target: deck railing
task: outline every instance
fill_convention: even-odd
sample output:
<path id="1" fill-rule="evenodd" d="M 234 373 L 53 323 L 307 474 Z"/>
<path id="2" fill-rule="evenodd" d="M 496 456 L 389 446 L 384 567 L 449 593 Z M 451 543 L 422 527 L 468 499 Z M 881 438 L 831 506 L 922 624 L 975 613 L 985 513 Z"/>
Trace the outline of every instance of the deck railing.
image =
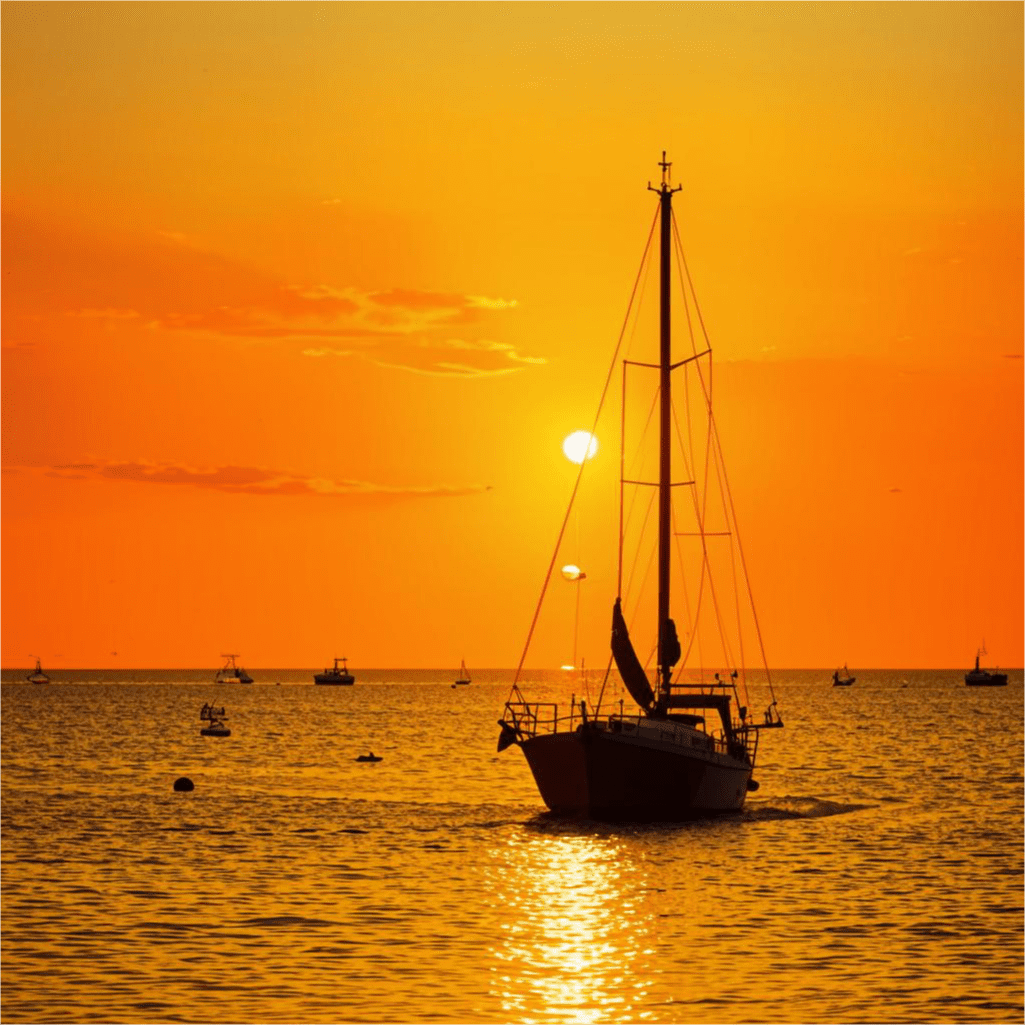
<path id="1" fill-rule="evenodd" d="M 683 747 L 704 747 L 719 753 L 745 758 L 754 764 L 759 732 L 740 726 L 736 728 L 733 739 L 729 740 L 722 731 L 682 730 L 669 720 L 661 720 L 642 715 L 625 715 L 621 712 L 598 718 L 588 714 L 575 701 L 569 704 L 569 710 L 560 715 L 558 703 L 507 702 L 504 722 L 513 729 L 520 739 L 528 739 L 539 735 L 573 731 L 588 723 L 616 732 L 657 732 L 662 740 Z"/>

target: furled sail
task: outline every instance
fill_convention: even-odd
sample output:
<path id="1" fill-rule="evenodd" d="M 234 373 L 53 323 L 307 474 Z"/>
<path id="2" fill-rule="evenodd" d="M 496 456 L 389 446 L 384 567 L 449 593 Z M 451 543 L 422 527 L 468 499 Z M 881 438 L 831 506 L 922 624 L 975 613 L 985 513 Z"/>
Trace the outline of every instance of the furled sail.
<path id="1" fill-rule="evenodd" d="M 613 612 L 611 649 L 619 672 L 629 692 L 638 705 L 646 711 L 654 705 L 654 695 L 644 669 L 633 648 L 621 608 L 621 602 L 618 597 L 615 602 Z"/>
<path id="2" fill-rule="evenodd" d="M 675 665 L 680 659 L 682 652 L 674 621 L 670 618 L 665 619 L 660 656 L 660 665 L 667 666 Z"/>

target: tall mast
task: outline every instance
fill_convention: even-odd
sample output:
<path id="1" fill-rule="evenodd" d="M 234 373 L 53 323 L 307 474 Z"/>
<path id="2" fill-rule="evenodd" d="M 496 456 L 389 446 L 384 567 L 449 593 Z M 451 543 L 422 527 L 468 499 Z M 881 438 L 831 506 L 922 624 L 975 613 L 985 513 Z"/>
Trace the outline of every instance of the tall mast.
<path id="1" fill-rule="evenodd" d="M 660 448 L 658 537 L 658 666 L 657 703 L 664 708 L 668 700 L 672 667 L 678 656 L 671 656 L 671 649 L 676 646 L 675 629 L 670 621 L 671 513 L 671 363 L 671 289 L 672 195 L 682 187 L 672 188 L 669 172 L 671 165 L 664 150 L 659 165 L 662 171 L 662 181 L 659 189 L 651 189 L 659 193 L 661 218 L 660 225 Z"/>

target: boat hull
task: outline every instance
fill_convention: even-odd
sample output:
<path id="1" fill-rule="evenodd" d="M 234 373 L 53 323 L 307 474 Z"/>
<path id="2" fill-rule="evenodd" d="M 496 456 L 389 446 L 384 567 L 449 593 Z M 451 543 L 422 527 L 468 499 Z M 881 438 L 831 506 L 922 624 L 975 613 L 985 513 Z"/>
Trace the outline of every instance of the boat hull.
<path id="1" fill-rule="evenodd" d="M 315 674 L 314 679 L 314 684 L 319 685 L 352 686 L 356 679 L 350 675 L 334 674 L 330 673 Z"/>
<path id="2" fill-rule="evenodd" d="M 558 814 L 602 820 L 641 821 L 674 821 L 741 812 L 746 797 L 752 770 L 749 764 L 723 754 L 690 752 L 641 744 L 624 736 L 600 730 L 587 730 L 539 735 L 520 742 L 546 807 Z"/>
<path id="3" fill-rule="evenodd" d="M 973 673 L 966 674 L 965 679 L 966 686 L 1007 686 L 1007 674 L 986 672 L 977 674 Z"/>

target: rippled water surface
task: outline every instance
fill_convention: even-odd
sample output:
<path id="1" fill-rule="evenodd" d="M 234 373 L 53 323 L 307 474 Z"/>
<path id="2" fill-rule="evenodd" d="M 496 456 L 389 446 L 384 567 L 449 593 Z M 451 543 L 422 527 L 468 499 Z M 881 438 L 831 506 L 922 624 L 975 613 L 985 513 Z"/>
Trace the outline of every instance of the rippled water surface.
<path id="1" fill-rule="evenodd" d="M 452 689 L 450 672 L 367 672 L 350 688 L 313 687 L 308 672 L 264 670 L 255 686 L 212 686 L 202 673 L 55 672 L 49 686 L 31 686 L 5 671 L 2 700 L 2 1015 L 4 1022 L 569 1022 L 875 1022 L 1022 1021 L 1023 1011 L 1023 691 L 1020 671 L 1006 688 L 968 690 L 959 672 L 863 671 L 851 689 L 833 690 L 827 672 L 781 673 L 777 688 L 787 728 L 762 737 L 757 792 L 740 817 L 712 822 L 640 827 L 563 822 L 546 815 L 519 750 L 495 751 L 508 673 L 477 674 L 472 687 Z M 231 738 L 200 738 L 198 708 L 209 699 L 227 707 Z M 552 682 L 530 691 L 531 697 L 570 697 Z M 196 782 L 191 794 L 171 790 L 181 774 Z M 368 749 L 384 758 L 375 765 L 354 761 Z"/>

